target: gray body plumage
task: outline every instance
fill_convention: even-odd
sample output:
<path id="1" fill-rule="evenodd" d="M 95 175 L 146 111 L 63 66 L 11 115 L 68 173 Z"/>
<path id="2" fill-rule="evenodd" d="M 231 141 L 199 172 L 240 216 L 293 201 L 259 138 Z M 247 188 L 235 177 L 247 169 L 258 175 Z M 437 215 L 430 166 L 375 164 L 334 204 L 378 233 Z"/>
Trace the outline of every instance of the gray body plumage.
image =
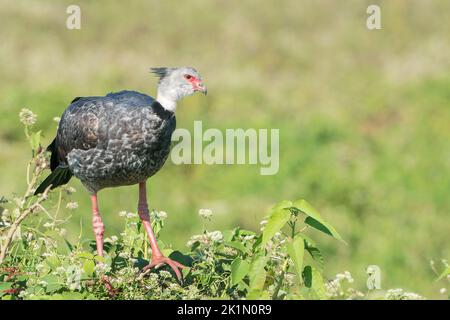
<path id="1" fill-rule="evenodd" d="M 122 91 L 117 93 L 111 93 L 103 97 L 90 97 L 76 98 L 64 112 L 60 122 L 54 148 L 59 166 L 67 166 L 73 175 L 79 179 L 92 194 L 104 188 L 136 184 L 145 181 L 162 167 L 170 152 L 171 137 L 176 125 L 175 113 L 165 109 L 154 99 L 147 95 L 133 91 Z"/>

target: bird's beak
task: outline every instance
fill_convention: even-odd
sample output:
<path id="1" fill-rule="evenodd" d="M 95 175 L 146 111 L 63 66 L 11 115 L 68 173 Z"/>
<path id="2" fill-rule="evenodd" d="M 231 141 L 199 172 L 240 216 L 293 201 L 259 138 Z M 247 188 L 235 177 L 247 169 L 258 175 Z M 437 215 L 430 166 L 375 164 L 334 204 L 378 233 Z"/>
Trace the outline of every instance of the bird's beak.
<path id="1" fill-rule="evenodd" d="M 194 86 L 194 90 L 197 91 L 198 91 L 204 94 L 205 95 L 207 95 L 207 89 L 204 83 L 203 82 L 199 82 Z"/>

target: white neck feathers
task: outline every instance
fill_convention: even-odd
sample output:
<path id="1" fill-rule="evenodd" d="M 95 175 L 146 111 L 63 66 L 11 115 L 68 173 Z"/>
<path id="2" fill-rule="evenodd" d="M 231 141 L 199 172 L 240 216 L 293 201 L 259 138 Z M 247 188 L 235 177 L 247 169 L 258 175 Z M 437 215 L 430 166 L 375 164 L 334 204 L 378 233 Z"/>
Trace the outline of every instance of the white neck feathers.
<path id="1" fill-rule="evenodd" d="M 177 111 L 176 110 L 177 105 L 177 101 L 167 97 L 159 92 L 158 92 L 156 100 L 167 110 L 173 112 Z"/>

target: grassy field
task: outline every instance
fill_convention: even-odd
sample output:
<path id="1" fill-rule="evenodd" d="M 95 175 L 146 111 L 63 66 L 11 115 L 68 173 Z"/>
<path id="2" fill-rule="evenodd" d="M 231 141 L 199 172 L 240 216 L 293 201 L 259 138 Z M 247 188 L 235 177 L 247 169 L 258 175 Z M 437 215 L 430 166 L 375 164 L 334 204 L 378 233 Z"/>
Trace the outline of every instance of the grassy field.
<path id="1" fill-rule="evenodd" d="M 260 176 L 258 166 L 242 165 L 175 165 L 170 162 L 149 182 L 150 207 L 166 211 L 169 216 L 162 238 L 177 248 L 183 248 L 190 235 L 201 231 L 202 225 L 197 213 L 200 208 L 210 208 L 215 213 L 209 229 L 239 226 L 256 230 L 270 205 L 284 199 L 304 198 L 311 202 L 335 225 L 347 242 L 347 246 L 319 237 L 320 246 L 325 248 L 329 276 L 348 269 L 363 285 L 366 265 L 377 264 L 382 270 L 382 287 L 401 287 L 432 297 L 439 297 L 439 287 L 428 261 L 450 257 L 449 233 L 450 187 L 450 44 L 448 38 L 450 2 L 444 0 L 422 1 L 268 1 L 263 4 L 259 1 L 127 1 L 126 5 L 108 1 L 77 1 L 82 11 L 82 30 L 66 30 L 66 8 L 73 1 L 18 1 L 12 3 L 0 0 L 0 194 L 9 197 L 25 188 L 25 165 L 30 156 L 18 118 L 19 109 L 26 107 L 38 114 L 37 127 L 42 128 L 46 143 L 50 143 L 56 129 L 54 117 L 59 116 L 74 97 L 104 94 L 123 89 L 132 89 L 155 95 L 156 79 L 147 72 L 150 66 L 192 65 L 201 72 L 208 86 L 208 97 L 196 96 L 184 100 L 177 109 L 177 127 L 192 129 L 194 120 L 202 120 L 204 128 L 280 128 L 280 172 L 273 176 Z M 125 224 L 118 211 L 134 211 L 137 204 L 137 186 L 104 190 L 99 195 L 107 235 L 120 234 Z M 80 233 L 80 218 L 89 229 L 91 217 L 88 194 L 74 178 L 70 184 L 78 190 L 73 199 L 80 204 L 71 219 L 70 237 Z M 377 2 L 382 8 L 382 30 L 370 31 L 366 28 L 366 7 Z M 85 236 L 92 237 L 87 228 Z"/>

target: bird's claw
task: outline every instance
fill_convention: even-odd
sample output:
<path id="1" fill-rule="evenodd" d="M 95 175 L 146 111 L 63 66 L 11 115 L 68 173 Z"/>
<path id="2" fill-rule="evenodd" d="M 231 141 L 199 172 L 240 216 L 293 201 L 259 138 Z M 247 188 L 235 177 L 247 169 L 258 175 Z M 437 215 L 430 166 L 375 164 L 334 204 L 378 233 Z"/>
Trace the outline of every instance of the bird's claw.
<path id="1" fill-rule="evenodd" d="M 164 256 L 161 256 L 157 257 L 152 257 L 150 264 L 149 264 L 142 269 L 141 274 L 142 276 L 148 273 L 152 268 L 159 269 L 162 265 L 167 265 L 173 270 L 177 277 L 181 284 L 182 282 L 183 284 L 183 278 L 182 274 L 179 270 L 187 267 L 180 263 L 169 258 Z"/>

